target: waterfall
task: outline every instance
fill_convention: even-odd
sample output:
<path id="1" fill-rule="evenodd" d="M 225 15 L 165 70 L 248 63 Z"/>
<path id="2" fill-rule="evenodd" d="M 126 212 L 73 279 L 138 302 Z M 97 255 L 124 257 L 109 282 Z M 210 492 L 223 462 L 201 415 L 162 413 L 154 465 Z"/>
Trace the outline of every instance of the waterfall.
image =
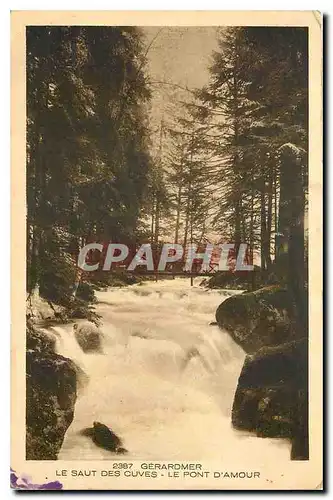
<path id="1" fill-rule="evenodd" d="M 233 292 L 205 289 L 197 285 L 191 287 L 188 279 L 179 279 L 145 283 L 124 288 L 114 288 L 97 293 L 97 312 L 102 316 L 103 353 L 84 354 L 76 342 L 72 324 L 53 328 L 58 337 L 57 349 L 59 353 L 74 360 L 87 377 L 87 382 L 79 393 L 73 422 L 66 434 L 59 458 L 69 460 L 92 459 L 111 459 L 113 454 L 96 446 L 89 437 L 82 435 L 82 429 L 90 427 L 95 419 L 107 425 L 123 438 L 125 447 L 129 450 L 129 458 L 173 460 L 238 458 L 242 454 L 253 457 L 255 453 L 261 459 L 274 453 L 280 460 L 289 460 L 289 444 L 282 440 L 263 439 L 234 430 L 231 425 L 231 409 L 239 375 L 246 355 L 227 333 L 208 323 L 214 320 L 216 307 Z"/>

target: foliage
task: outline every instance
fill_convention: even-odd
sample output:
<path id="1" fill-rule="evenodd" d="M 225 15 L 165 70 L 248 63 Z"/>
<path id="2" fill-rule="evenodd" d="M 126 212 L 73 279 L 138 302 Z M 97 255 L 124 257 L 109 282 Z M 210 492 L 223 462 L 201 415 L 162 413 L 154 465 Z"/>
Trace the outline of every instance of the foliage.
<path id="1" fill-rule="evenodd" d="M 88 241 L 136 240 L 138 224 L 146 209 L 146 194 L 152 163 L 149 153 L 146 111 L 149 95 L 144 69 L 145 61 L 142 36 L 139 30 L 133 27 L 41 27 L 27 27 L 27 197 L 28 203 L 27 224 L 28 228 L 27 249 L 27 291 L 31 293 L 37 290 L 46 299 L 69 307 L 77 275 L 75 264 L 79 249 Z"/>

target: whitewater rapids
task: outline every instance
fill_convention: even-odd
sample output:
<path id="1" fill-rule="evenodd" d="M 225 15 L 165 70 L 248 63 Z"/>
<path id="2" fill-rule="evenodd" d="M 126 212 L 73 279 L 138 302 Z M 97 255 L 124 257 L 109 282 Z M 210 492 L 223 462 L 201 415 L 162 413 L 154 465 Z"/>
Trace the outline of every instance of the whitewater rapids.
<path id="1" fill-rule="evenodd" d="M 261 464 L 275 456 L 276 461 L 289 461 L 289 444 L 283 440 L 260 438 L 234 430 L 231 425 L 231 411 L 233 399 L 245 354 L 227 333 L 208 323 L 215 320 L 216 307 L 233 292 L 209 290 L 199 286 L 197 278 L 192 288 L 188 279 L 180 278 L 173 280 L 150 282 L 123 288 L 113 288 L 97 293 L 97 312 L 101 315 L 104 340 L 104 354 L 84 354 L 74 338 L 72 325 L 52 328 L 58 336 L 58 352 L 74 360 L 90 379 L 79 391 L 74 419 L 66 434 L 58 460 L 108 460 L 116 458 L 151 460 L 225 460 L 230 462 L 246 457 L 252 461 L 258 457 Z M 116 434 L 122 438 L 129 453 L 125 456 L 116 455 L 95 445 L 89 437 L 82 435 L 82 429 L 92 426 L 94 421 L 99 421 L 111 427 Z"/>

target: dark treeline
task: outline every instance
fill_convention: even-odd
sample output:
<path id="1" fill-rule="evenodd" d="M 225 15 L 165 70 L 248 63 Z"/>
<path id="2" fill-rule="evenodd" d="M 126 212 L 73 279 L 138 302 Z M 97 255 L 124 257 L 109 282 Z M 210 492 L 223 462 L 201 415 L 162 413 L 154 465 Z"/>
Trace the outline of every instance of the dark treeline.
<path id="1" fill-rule="evenodd" d="M 206 120 L 208 131 L 204 145 L 214 153 L 214 166 L 213 177 L 215 181 L 217 202 L 215 221 L 223 229 L 227 222 L 231 231 L 232 240 L 237 244 L 244 241 L 261 249 L 261 269 L 269 271 L 274 257 L 274 235 L 286 232 L 279 215 L 284 198 L 280 194 L 280 170 L 283 148 L 287 148 L 302 165 L 302 170 L 305 178 L 307 165 L 306 155 L 307 145 L 307 31 L 299 28 L 247 28 L 231 28 L 224 31 L 219 42 L 220 51 L 214 54 L 214 62 L 211 68 L 211 82 L 199 94 L 203 103 L 198 113 L 199 119 Z M 292 198 L 287 193 L 283 193 L 287 199 Z"/>
<path id="2" fill-rule="evenodd" d="M 287 279 L 287 246 L 294 252 L 293 265 L 299 268 L 299 275 L 304 274 L 305 263 L 304 250 L 304 219 L 307 188 L 308 52 L 307 29 L 299 28 L 236 27 L 220 29 L 217 50 L 214 54 L 210 70 L 210 81 L 204 88 L 194 92 L 186 101 L 175 123 L 174 117 L 170 129 L 171 144 L 165 175 L 165 182 L 171 194 L 174 233 L 176 241 L 181 233 L 182 242 L 192 241 L 199 243 L 208 240 L 213 230 L 223 240 L 238 244 L 245 242 L 258 251 L 262 275 L 268 277 L 274 274 L 276 279 Z"/>
<path id="3" fill-rule="evenodd" d="M 127 241 L 134 242 L 139 237 L 146 207 L 147 192 L 153 179 L 147 128 L 147 105 L 150 96 L 144 71 L 145 61 L 143 38 L 139 30 L 133 27 L 43 27 L 28 27 L 26 35 L 27 45 L 27 188 L 28 192 L 27 287 L 30 294 L 36 291 L 47 300 L 66 305 L 71 299 L 76 278 L 75 258 L 80 247 L 88 241 L 100 240 Z"/>

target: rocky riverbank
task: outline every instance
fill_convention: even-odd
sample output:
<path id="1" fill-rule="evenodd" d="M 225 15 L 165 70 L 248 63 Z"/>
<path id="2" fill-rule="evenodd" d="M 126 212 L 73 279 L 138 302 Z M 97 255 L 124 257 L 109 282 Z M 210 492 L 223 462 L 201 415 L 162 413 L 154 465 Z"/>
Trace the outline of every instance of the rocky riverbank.
<path id="1" fill-rule="evenodd" d="M 74 363 L 69 359 L 54 353 L 56 338 L 29 326 L 27 330 L 26 387 L 26 460 L 56 460 L 66 432 L 74 417 L 74 410 L 77 394 L 76 368 Z"/>
<path id="2" fill-rule="evenodd" d="M 292 444 L 291 458 L 297 460 L 308 459 L 308 396 L 307 391 L 308 345 L 307 335 L 301 336 L 296 326 L 295 306 L 288 290 L 277 286 L 270 286 L 255 291 L 233 296 L 224 301 L 216 310 L 216 320 L 219 326 L 228 332 L 235 341 L 248 353 L 239 378 L 232 410 L 232 422 L 235 428 L 251 431 L 262 437 L 281 437 L 290 439 Z"/>

